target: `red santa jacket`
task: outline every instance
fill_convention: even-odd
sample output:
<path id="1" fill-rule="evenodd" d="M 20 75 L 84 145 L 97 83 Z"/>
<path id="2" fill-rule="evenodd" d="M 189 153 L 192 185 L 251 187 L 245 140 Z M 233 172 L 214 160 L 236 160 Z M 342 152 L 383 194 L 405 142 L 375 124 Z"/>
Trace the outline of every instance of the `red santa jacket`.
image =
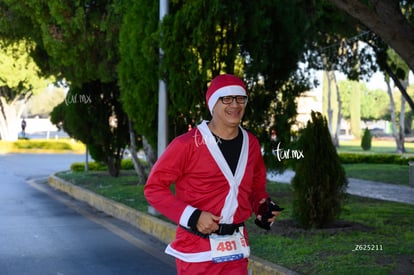
<path id="1" fill-rule="evenodd" d="M 187 262 L 201 262 L 211 260 L 210 244 L 208 240 L 187 231 L 184 227 L 188 228 L 188 220 L 196 208 L 222 217 L 219 223 L 232 224 L 242 223 L 250 217 L 253 211 L 257 213 L 259 201 L 268 197 L 266 190 L 266 171 L 258 140 L 250 133 L 240 127 L 243 134 L 243 140 L 241 152 L 235 174 L 233 175 L 216 142 L 215 138 L 207 127 L 207 122 L 203 121 L 200 125 L 188 132 L 174 139 L 165 150 L 152 169 L 144 189 L 144 193 L 149 203 L 161 213 L 176 223 L 182 226 L 177 227 L 176 239 L 167 248 L 165 252 Z M 171 193 L 170 184 L 175 184 L 175 194 Z"/>

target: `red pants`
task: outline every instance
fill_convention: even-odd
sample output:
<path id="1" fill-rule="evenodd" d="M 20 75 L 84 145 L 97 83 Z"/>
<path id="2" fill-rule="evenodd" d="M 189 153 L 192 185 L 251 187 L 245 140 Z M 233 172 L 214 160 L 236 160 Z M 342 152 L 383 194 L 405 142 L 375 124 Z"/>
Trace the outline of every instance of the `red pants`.
<path id="1" fill-rule="evenodd" d="M 196 263 L 192 263 L 181 261 L 183 260 L 176 259 L 177 275 L 194 275 L 198 274 L 203 275 L 207 274 L 212 275 L 248 275 L 248 260 L 244 259 L 233 261 L 226 262 L 222 263 L 204 262 Z"/>

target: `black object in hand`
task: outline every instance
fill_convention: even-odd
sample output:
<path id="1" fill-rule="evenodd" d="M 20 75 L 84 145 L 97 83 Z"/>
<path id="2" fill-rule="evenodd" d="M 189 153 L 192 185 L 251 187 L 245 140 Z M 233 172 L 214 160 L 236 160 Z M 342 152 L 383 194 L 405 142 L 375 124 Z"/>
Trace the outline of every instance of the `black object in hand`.
<path id="1" fill-rule="evenodd" d="M 274 211 L 281 211 L 285 209 L 278 206 L 278 205 L 269 198 L 259 206 L 258 216 L 259 215 L 262 217 L 260 221 L 257 217 L 255 220 L 255 224 L 260 227 L 267 230 L 270 230 L 271 222 L 268 222 L 268 219 L 272 218 L 274 215 L 271 213 Z"/>

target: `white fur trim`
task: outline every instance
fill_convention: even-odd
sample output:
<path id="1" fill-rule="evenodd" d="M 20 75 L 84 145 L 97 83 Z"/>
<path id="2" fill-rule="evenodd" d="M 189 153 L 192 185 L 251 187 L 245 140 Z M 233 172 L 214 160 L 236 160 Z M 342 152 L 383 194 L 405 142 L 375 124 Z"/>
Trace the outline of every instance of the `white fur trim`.
<path id="1" fill-rule="evenodd" d="M 192 253 L 187 253 L 181 252 L 175 249 L 170 245 L 169 244 L 165 250 L 165 253 L 187 262 L 202 262 L 211 261 L 212 257 L 212 255 L 211 251 L 200 252 Z"/>
<path id="2" fill-rule="evenodd" d="M 184 210 L 180 217 L 179 224 L 186 228 L 189 228 L 188 223 L 189 220 L 191 216 L 196 209 L 197 208 L 191 207 L 193 206 L 188 205 Z"/>
<path id="3" fill-rule="evenodd" d="M 208 106 L 210 111 L 211 114 L 213 109 L 213 108 L 219 98 L 225 96 L 247 96 L 247 94 L 244 88 L 238 85 L 232 85 L 228 86 L 225 86 L 215 91 L 210 97 L 208 102 Z"/>
<path id="4" fill-rule="evenodd" d="M 238 188 L 244 176 L 245 170 L 246 169 L 249 151 L 248 149 L 249 143 L 249 138 L 247 132 L 243 128 L 239 127 L 239 130 L 242 131 L 243 137 L 243 141 L 240 155 L 236 170 L 234 176 L 228 164 L 218 146 L 215 142 L 206 142 L 207 148 L 219 167 L 221 171 L 227 180 L 229 185 L 229 191 L 226 197 L 223 208 L 221 212 L 222 218 L 219 223 L 232 224 L 233 222 L 233 218 L 238 206 L 237 195 L 238 197 Z M 207 125 L 207 121 L 202 121 L 202 123 L 197 126 L 199 130 L 203 136 L 204 140 L 210 140 L 214 138 L 212 134 Z"/>

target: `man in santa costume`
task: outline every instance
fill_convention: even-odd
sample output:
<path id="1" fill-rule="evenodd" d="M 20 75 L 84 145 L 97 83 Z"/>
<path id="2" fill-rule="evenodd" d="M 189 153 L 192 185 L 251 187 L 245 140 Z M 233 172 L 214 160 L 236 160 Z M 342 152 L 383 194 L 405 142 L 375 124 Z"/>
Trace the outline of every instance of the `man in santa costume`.
<path id="1" fill-rule="evenodd" d="M 246 229 L 244 223 L 254 211 L 256 215 L 256 224 L 268 230 L 281 209 L 278 209 L 270 199 L 266 191 L 266 169 L 262 158 L 260 145 L 257 138 L 240 126 L 247 102 L 247 94 L 244 82 L 234 75 L 222 74 L 213 79 L 206 93 L 206 102 L 212 116 L 211 121 L 203 121 L 188 132 L 174 139 L 165 150 L 152 169 L 144 190 L 145 195 L 149 203 L 165 216 L 178 224 L 175 240 L 167 246 L 166 253 L 176 257 L 177 274 L 235 274 L 239 275 L 248 273 L 248 257 L 250 253 Z M 175 195 L 170 190 L 170 184 L 175 184 Z"/>

